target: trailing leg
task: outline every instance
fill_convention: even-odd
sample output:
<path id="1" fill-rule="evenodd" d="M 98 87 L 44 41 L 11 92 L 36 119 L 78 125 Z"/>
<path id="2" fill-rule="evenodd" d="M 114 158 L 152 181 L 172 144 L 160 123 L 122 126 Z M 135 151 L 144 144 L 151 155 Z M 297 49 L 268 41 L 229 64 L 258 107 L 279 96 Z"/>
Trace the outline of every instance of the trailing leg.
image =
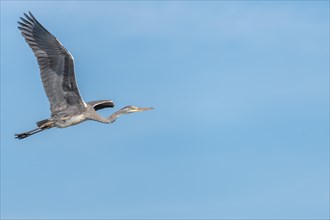
<path id="1" fill-rule="evenodd" d="M 19 139 L 23 139 L 32 135 L 40 132 L 47 129 L 52 128 L 54 124 L 51 120 L 47 119 L 45 120 L 43 120 L 39 122 L 37 122 L 38 128 L 25 132 L 19 134 L 15 134 L 15 138 Z"/>
<path id="2" fill-rule="evenodd" d="M 47 128 L 37 128 L 35 129 L 34 129 L 30 131 L 24 132 L 19 134 L 15 134 L 15 138 L 19 139 L 23 139 L 37 133 L 42 131 L 46 129 Z"/>

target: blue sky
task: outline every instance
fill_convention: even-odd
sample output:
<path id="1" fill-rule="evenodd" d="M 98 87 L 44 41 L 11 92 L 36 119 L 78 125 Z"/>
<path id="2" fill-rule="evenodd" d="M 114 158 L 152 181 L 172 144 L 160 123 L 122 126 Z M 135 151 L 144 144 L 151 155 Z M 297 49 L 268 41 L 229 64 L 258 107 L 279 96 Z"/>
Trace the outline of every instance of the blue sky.
<path id="1" fill-rule="evenodd" d="M 162 1 L 92 1 L 1 1 L 1 217 L 5 219 L 38 218 L 114 219 L 123 218 L 188 218 L 246 219 L 267 218 L 325 219 L 329 217 L 329 1 Z M 145 107 L 155 107 L 153 111 L 123 116 L 111 125 L 88 122 L 64 129 L 52 129 L 20 141 L 13 138 L 14 134 L 35 128 L 35 122 L 49 117 L 49 105 L 41 84 L 36 59 L 20 34 L 16 22 L 26 11 L 31 11 L 40 22 L 61 41 L 74 56 L 77 79 L 84 100 L 113 99 L 118 109 L 129 104 Z M 115 110 L 101 110 L 104 117 Z"/>

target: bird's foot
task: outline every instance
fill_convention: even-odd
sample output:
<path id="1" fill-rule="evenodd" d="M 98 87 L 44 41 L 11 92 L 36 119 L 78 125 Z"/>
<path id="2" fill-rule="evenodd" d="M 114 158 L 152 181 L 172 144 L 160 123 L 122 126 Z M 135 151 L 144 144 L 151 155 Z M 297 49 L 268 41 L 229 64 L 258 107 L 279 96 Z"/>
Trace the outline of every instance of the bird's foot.
<path id="1" fill-rule="evenodd" d="M 30 133 L 22 133 L 20 134 L 15 134 L 15 138 L 19 139 L 23 139 L 31 135 Z"/>

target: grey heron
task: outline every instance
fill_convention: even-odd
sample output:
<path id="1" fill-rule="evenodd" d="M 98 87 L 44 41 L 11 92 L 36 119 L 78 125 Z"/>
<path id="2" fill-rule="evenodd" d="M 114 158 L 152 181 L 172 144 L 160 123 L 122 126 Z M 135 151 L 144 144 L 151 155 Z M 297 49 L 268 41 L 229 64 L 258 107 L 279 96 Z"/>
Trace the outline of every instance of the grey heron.
<path id="1" fill-rule="evenodd" d="M 121 115 L 135 112 L 139 112 L 154 109 L 152 108 L 142 108 L 130 105 L 123 108 L 106 118 L 100 115 L 95 111 L 105 108 L 114 108 L 114 103 L 110 100 L 102 100 L 86 102 L 82 99 L 76 82 L 74 68 L 74 59 L 70 52 L 61 44 L 59 40 L 42 26 L 33 15 L 30 11 L 28 15 L 24 13 L 25 18 L 20 17 L 21 21 L 18 21 L 18 27 L 26 41 L 32 50 L 37 59 L 40 70 L 40 73 L 44 89 L 50 103 L 51 117 L 47 119 L 37 122 L 37 128 L 32 130 L 15 135 L 15 138 L 22 139 L 39 132 L 54 127 L 63 128 L 77 124 L 87 120 L 92 120 L 107 124 L 112 123 Z"/>

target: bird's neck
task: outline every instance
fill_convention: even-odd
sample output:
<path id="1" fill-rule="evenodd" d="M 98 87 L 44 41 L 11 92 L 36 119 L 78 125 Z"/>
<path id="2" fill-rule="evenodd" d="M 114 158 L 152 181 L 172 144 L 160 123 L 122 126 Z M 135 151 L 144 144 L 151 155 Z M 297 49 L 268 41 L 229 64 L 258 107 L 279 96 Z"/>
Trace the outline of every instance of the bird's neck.
<path id="1" fill-rule="evenodd" d="M 126 112 L 122 109 L 118 111 L 117 111 L 108 117 L 109 123 L 111 123 L 115 122 L 116 119 L 120 116 Z"/>
<path id="2" fill-rule="evenodd" d="M 88 115 L 87 119 L 98 121 L 102 123 L 107 123 L 105 124 L 113 123 L 117 118 L 123 114 L 127 113 L 126 112 L 126 111 L 122 109 L 118 111 L 117 111 L 108 117 L 106 117 L 106 118 L 96 113 L 96 112 L 93 114 Z"/>

